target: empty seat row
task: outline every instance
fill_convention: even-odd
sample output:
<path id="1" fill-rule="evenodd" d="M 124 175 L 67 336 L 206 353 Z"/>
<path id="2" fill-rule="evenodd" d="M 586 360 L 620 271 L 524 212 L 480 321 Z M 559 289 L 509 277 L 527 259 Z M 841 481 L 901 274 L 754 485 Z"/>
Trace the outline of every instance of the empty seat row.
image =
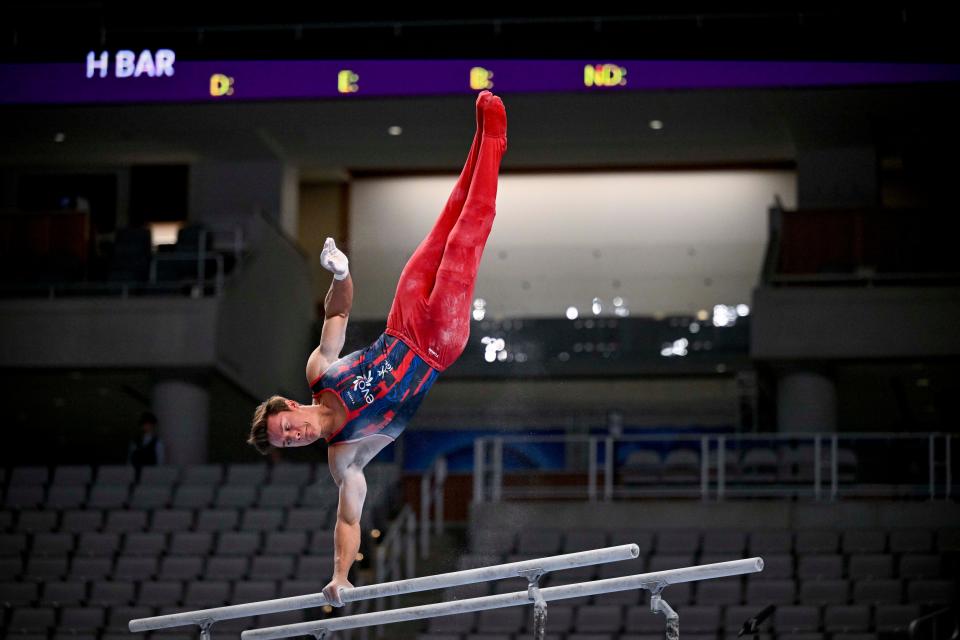
<path id="1" fill-rule="evenodd" d="M 775 449 L 767 447 L 756 447 L 740 451 L 728 447 L 724 452 L 724 465 L 728 481 L 752 481 L 770 482 L 776 480 L 786 481 L 813 480 L 817 455 L 814 447 L 803 445 L 798 447 Z M 625 459 L 617 468 L 622 480 L 629 483 L 656 480 L 686 480 L 699 478 L 702 472 L 701 450 L 687 447 L 676 448 L 663 452 L 650 447 L 627 451 Z M 848 481 L 853 479 L 858 463 L 857 453 L 850 449 L 840 447 L 837 451 L 837 469 L 840 481 Z M 829 473 L 830 457 L 828 453 L 819 458 L 823 473 Z"/>
<path id="2" fill-rule="evenodd" d="M 127 624 L 131 619 L 180 612 L 182 607 L 117 607 L 109 610 L 98 607 L 83 607 L 71 606 L 59 610 L 49 607 L 16 608 L 12 611 L 7 626 L 6 638 L 13 638 L 15 634 L 37 634 L 24 637 L 46 638 L 46 634 L 55 629 L 64 637 L 81 638 L 81 634 L 89 634 L 94 639 L 100 630 L 111 631 L 128 639 L 132 637 L 127 629 Z M 218 632 L 238 636 L 240 631 L 248 628 L 296 623 L 306 620 L 306 612 L 299 610 L 243 619 L 217 622 L 213 635 L 217 636 Z M 150 638 L 195 638 L 197 633 L 188 631 L 177 633 L 153 633 Z"/>
<path id="3" fill-rule="evenodd" d="M 941 556 L 932 554 L 905 554 L 898 557 L 887 554 L 865 554 L 846 556 L 835 554 L 825 555 L 795 556 L 783 554 L 765 554 L 763 558 L 765 565 L 763 571 L 750 578 L 759 581 L 797 577 L 801 580 L 837 580 L 847 578 L 853 580 L 875 580 L 899 578 L 908 580 L 949 576 L 956 567 Z M 590 577 L 594 575 L 609 577 L 726 561 L 740 558 L 737 554 L 700 555 L 686 554 L 651 554 L 636 559 L 577 569 L 581 574 Z M 539 556 L 533 554 L 511 554 L 506 556 L 483 554 L 471 554 L 461 558 L 459 565 L 461 569 L 534 559 Z"/>
<path id="4" fill-rule="evenodd" d="M 573 632 L 563 633 L 551 633 L 548 625 L 548 631 L 544 636 L 544 640 L 662 640 L 662 634 L 634 634 L 630 633 L 614 634 L 582 633 Z M 417 640 L 524 640 L 530 637 L 530 634 L 489 633 L 468 633 L 464 634 L 450 633 L 424 632 L 417 635 Z M 688 634 L 684 633 L 684 640 L 719 640 L 718 635 Z M 759 640 L 768 640 L 766 637 Z M 184 638 L 175 640 L 188 640 Z"/>
<path id="5" fill-rule="evenodd" d="M 743 464 L 782 466 L 806 464 L 814 462 L 817 457 L 816 448 L 813 444 L 776 448 L 765 446 L 758 446 L 743 448 L 725 447 L 724 457 L 726 465 Z M 636 446 L 627 452 L 625 463 L 637 461 L 647 461 L 665 464 L 695 462 L 699 463 L 701 450 L 688 446 L 674 447 L 667 451 L 661 451 L 656 448 L 649 447 L 637 448 Z M 855 463 L 857 459 L 856 452 L 849 448 L 839 447 L 837 451 L 838 462 Z M 824 452 L 821 456 L 821 464 L 827 464 L 830 459 L 830 452 Z"/>
<path id="6" fill-rule="evenodd" d="M 86 604 L 94 606 L 124 606 L 135 604 L 150 606 L 176 606 L 186 602 L 192 606 L 202 604 L 201 600 L 215 594 L 218 599 L 222 593 L 224 602 L 241 603 L 320 592 L 327 582 L 314 579 L 240 580 L 235 581 L 206 579 L 202 581 L 179 581 L 175 580 L 155 581 L 54 581 L 43 584 L 24 582 L 0 582 L 0 604 L 7 607 L 52 606 L 59 607 Z"/>
<path id="7" fill-rule="evenodd" d="M 61 512 L 54 510 L 33 510 L 20 512 L 14 520 L 11 516 L 8 530 L 17 533 L 28 533 L 59 532 L 76 534 L 101 531 L 117 533 L 146 532 L 171 533 L 189 531 L 229 531 L 237 529 L 244 531 L 302 530 L 311 531 L 333 525 L 334 508 L 325 507 L 286 508 L 240 509 L 234 508 L 194 509 L 120 510 L 74 509 Z"/>
<path id="8" fill-rule="evenodd" d="M 166 486 L 178 484 L 202 484 L 217 485 L 223 483 L 231 485 L 304 484 L 318 477 L 326 477 L 325 465 L 297 463 L 286 463 L 274 465 L 263 463 L 239 463 L 223 465 L 209 464 L 180 467 L 164 465 L 142 467 L 139 479 L 136 470 L 131 465 L 107 465 L 96 467 L 81 465 L 64 465 L 51 468 L 35 466 L 13 467 L 8 471 L 9 487 L 55 485 L 85 485 L 90 484 L 113 485 L 130 485 L 136 483 L 153 486 Z"/>
<path id="9" fill-rule="evenodd" d="M 295 576 L 299 578 L 331 574 L 333 563 L 331 555 L 279 555 L 231 556 L 167 556 L 161 559 L 132 557 L 110 558 L 76 558 L 71 561 L 67 557 L 51 558 L 31 558 L 25 565 L 21 559 L 0 558 L 0 581 L 29 581 L 40 582 L 64 580 L 100 580 L 110 578 L 120 580 L 141 581 L 157 578 L 163 580 L 193 580 L 203 577 L 226 580 L 253 579 L 279 580 Z"/>
<path id="10" fill-rule="evenodd" d="M 818 605 L 831 604 L 897 604 L 904 603 L 929 604 L 950 602 L 956 592 L 955 585 L 947 579 L 909 581 L 891 580 L 850 582 L 845 580 L 811 581 L 798 583 L 792 580 L 756 580 L 751 576 L 742 585 L 740 580 L 732 579 L 671 585 L 667 593 L 668 601 L 680 604 L 710 604 L 737 605 L 743 603 L 757 603 L 783 605 L 802 604 Z M 520 581 L 505 580 L 490 584 L 467 585 L 446 590 L 444 596 L 448 600 L 485 596 L 494 593 L 510 593 L 524 590 L 527 586 Z M 602 572 L 598 575 L 590 575 L 578 569 L 549 574 L 540 581 L 543 586 L 553 586 L 613 577 L 612 572 Z M 592 602 L 634 605 L 643 601 L 644 594 L 636 591 L 627 591 L 592 597 Z"/>
<path id="11" fill-rule="evenodd" d="M 763 556 L 765 564 L 763 573 L 757 575 L 759 579 L 770 579 L 796 577 L 802 580 L 832 580 L 844 578 L 859 580 L 900 578 L 907 579 L 932 578 L 949 574 L 949 569 L 942 556 L 930 554 L 905 554 L 897 558 L 889 554 L 862 554 L 847 556 L 835 554 L 796 556 L 767 554 Z"/>
<path id="12" fill-rule="evenodd" d="M 840 632 L 827 634 L 822 632 L 792 633 L 777 633 L 766 631 L 750 637 L 756 640 L 886 640 L 887 635 L 870 632 L 846 633 Z M 543 640 L 662 640 L 663 633 L 622 633 L 614 633 L 578 632 L 569 630 L 565 633 L 546 632 Z M 452 633 L 422 632 L 416 635 L 416 640 L 528 640 L 530 633 L 468 633 L 464 634 Z M 736 630 L 728 630 L 724 633 L 684 633 L 685 640 L 734 640 L 739 637 Z M 191 640 L 185 637 L 156 637 L 156 640 Z M 104 635 L 103 640 L 124 640 Z"/>
<path id="13" fill-rule="evenodd" d="M 176 487 L 140 485 L 130 488 L 124 485 L 95 485 L 89 490 L 83 485 L 55 485 L 46 490 L 41 486 L 12 487 L 7 490 L 3 504 L 7 509 L 71 509 L 85 507 L 100 509 L 117 509 L 128 507 L 137 509 L 228 507 L 284 507 L 337 504 L 337 492 L 334 485 L 330 482 L 308 485 L 302 488 L 298 485 L 205 485 L 183 484 Z"/>
<path id="14" fill-rule="evenodd" d="M 544 528 L 525 529 L 517 534 L 510 530 L 478 528 L 472 532 L 472 550 L 479 552 L 515 550 L 519 553 L 549 554 L 581 550 L 631 542 L 638 544 L 643 555 L 651 552 L 675 554 L 702 552 L 708 554 L 731 553 L 737 554 L 796 553 L 800 554 L 865 553 L 901 553 L 960 552 L 960 529 L 943 530 L 935 533 L 927 529 L 906 529 L 887 532 L 872 530 L 853 530 L 840 533 L 833 531 L 800 531 L 795 533 L 781 530 L 747 532 L 742 530 L 688 531 L 662 531 L 656 534 L 648 530 L 630 531 L 575 530 L 567 531 Z"/>
<path id="15" fill-rule="evenodd" d="M 78 556 L 90 556 L 111 557 L 115 555 L 126 556 L 158 557 L 167 553 L 174 555 L 250 555 L 256 553 L 312 553 L 329 554 L 333 544 L 333 531 L 320 529 L 312 532 L 306 530 L 259 533 L 254 531 L 202 532 L 180 532 L 169 534 L 155 532 L 117 533 L 86 533 L 77 535 L 68 533 L 0 534 L 0 557 L 29 555 L 33 557 Z"/>
<path id="16" fill-rule="evenodd" d="M 864 633 L 874 630 L 879 633 L 903 633 L 909 621 L 921 614 L 920 607 L 907 606 L 872 609 L 860 606 L 835 606 L 821 609 L 814 607 L 780 607 L 764 626 L 780 635 L 802 633 Z M 56 609 L 52 607 L 19 607 L 13 610 L 8 627 L 11 632 L 46 632 L 54 627 L 68 632 L 101 629 L 125 630 L 126 622 L 133 618 L 176 612 L 184 608 L 168 605 L 114 605 L 110 607 L 89 606 L 66 606 Z M 594 605 L 574 607 L 553 602 L 549 608 L 548 627 L 552 634 L 662 634 L 663 618 L 639 607 L 625 608 L 614 605 Z M 475 630 L 481 634 L 512 634 L 529 633 L 530 615 L 525 606 L 430 619 L 428 626 L 430 634 L 467 634 Z M 734 634 L 746 619 L 758 613 L 757 607 L 684 607 L 681 619 L 684 629 L 691 634 L 716 634 L 722 630 Z M 305 619 L 303 611 L 286 615 L 263 616 L 257 620 L 227 621 L 217 624 L 221 631 L 273 624 L 285 624 Z M 193 589 L 196 606 L 217 603 L 230 595 L 229 586 L 222 583 L 199 583 Z M 83 610 L 92 612 L 88 615 L 80 614 Z"/>
<path id="17" fill-rule="evenodd" d="M 785 606 L 777 608 L 772 618 L 764 625 L 781 633 L 816 632 L 841 633 L 868 632 L 903 632 L 909 622 L 921 612 L 921 607 L 914 605 L 875 608 L 859 605 L 837 605 L 824 607 L 806 606 Z M 548 607 L 547 628 L 552 633 L 616 633 L 663 634 L 664 617 L 652 613 L 646 608 L 596 604 L 576 607 L 553 601 Z M 507 608 L 462 615 L 433 618 L 426 624 L 430 633 L 497 633 L 516 634 L 530 632 L 532 619 L 527 608 Z M 680 612 L 680 624 L 687 633 L 715 633 L 723 629 L 729 632 L 739 630 L 745 620 L 755 615 L 761 607 L 755 606 L 686 606 Z"/>

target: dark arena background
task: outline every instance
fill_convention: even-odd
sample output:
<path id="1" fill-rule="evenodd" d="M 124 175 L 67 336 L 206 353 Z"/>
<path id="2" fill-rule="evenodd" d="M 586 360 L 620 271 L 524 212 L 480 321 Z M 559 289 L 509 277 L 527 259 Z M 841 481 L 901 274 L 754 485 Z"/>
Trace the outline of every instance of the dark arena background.
<path id="1" fill-rule="evenodd" d="M 17 2 L 0 6 L 0 456 L 0 635 L 19 640 L 266 638 L 253 629 L 297 624 L 290 636 L 451 640 L 650 640 L 681 637 L 702 640 L 944 640 L 957 638 L 957 577 L 960 572 L 960 263 L 957 256 L 960 86 L 957 7 L 775 5 L 764 10 L 663 5 L 550 15 L 514 11 L 386 12 L 277 3 Z M 261 455 L 246 443 L 255 407 L 273 394 L 310 404 L 304 365 L 320 339 L 331 275 L 320 263 L 327 236 L 348 256 L 354 291 L 343 355 L 366 347 L 382 333 L 401 271 L 447 200 L 475 131 L 474 104 L 481 89 L 493 91 L 506 105 L 509 147 L 500 169 L 495 222 L 476 279 L 467 349 L 440 377 L 403 434 L 363 469 L 367 490 L 345 607 L 331 607 L 320 593 L 333 574 L 338 495 L 323 443 Z M 561 570 L 551 556 L 628 544 L 632 559 Z M 760 557 L 749 572 L 724 577 L 671 570 Z M 475 572 L 381 589 L 379 584 L 531 560 L 478 579 Z M 237 617 L 220 607 L 308 595 Z M 137 620 L 213 608 L 176 626 Z M 603 580 L 663 571 L 618 590 Z M 361 616 L 412 610 L 397 623 Z"/>

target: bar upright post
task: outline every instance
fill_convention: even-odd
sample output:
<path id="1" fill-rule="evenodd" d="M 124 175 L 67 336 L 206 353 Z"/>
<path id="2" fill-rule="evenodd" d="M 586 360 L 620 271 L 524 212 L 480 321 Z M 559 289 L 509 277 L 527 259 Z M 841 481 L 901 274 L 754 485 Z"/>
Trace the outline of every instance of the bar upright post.
<path id="1" fill-rule="evenodd" d="M 613 496 L 614 454 L 614 443 L 612 437 L 606 437 L 605 443 L 604 478 L 604 501 L 610 502 Z"/>
<path id="2" fill-rule="evenodd" d="M 588 441 L 588 498 L 589 502 L 596 502 L 597 498 L 597 450 L 598 450 L 596 437 L 590 437 Z"/>
<path id="3" fill-rule="evenodd" d="M 665 640 L 679 640 L 679 616 L 662 597 L 659 589 L 651 595 L 650 605 L 652 613 L 661 613 L 666 617 Z"/>
<path id="4" fill-rule="evenodd" d="M 473 504 L 479 504 L 484 502 L 484 477 L 485 471 L 484 467 L 485 457 L 485 442 L 483 438 L 477 438 L 474 442 L 473 497 Z"/>

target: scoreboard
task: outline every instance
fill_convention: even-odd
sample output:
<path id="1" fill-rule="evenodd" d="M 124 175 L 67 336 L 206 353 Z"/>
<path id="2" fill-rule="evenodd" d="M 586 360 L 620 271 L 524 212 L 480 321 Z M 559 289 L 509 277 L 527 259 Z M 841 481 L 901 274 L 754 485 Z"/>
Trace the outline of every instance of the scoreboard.
<path id="1" fill-rule="evenodd" d="M 48 104 L 222 102 L 276 100 L 344 99 L 372 97 L 457 95 L 491 89 L 505 93 L 536 93 L 559 92 L 604 93 L 631 91 L 839 86 L 960 82 L 960 65 L 865 62 L 583 60 L 375 60 L 203 61 L 178 60 L 173 49 L 134 51 L 90 51 L 84 59 L 72 62 L 0 64 L 0 104 Z"/>

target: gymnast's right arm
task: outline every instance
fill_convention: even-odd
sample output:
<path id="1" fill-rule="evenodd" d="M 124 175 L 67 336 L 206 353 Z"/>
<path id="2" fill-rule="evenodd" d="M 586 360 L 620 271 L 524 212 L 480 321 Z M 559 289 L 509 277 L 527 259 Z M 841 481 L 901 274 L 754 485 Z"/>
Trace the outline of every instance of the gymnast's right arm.
<path id="1" fill-rule="evenodd" d="M 319 345 L 309 357 L 306 369 L 307 380 L 311 384 L 333 362 L 338 359 L 344 344 L 346 328 L 353 298 L 353 285 L 348 266 L 348 260 L 345 254 L 337 248 L 332 238 L 327 238 L 320 256 L 321 265 L 335 275 L 325 298 L 325 316 Z"/>

